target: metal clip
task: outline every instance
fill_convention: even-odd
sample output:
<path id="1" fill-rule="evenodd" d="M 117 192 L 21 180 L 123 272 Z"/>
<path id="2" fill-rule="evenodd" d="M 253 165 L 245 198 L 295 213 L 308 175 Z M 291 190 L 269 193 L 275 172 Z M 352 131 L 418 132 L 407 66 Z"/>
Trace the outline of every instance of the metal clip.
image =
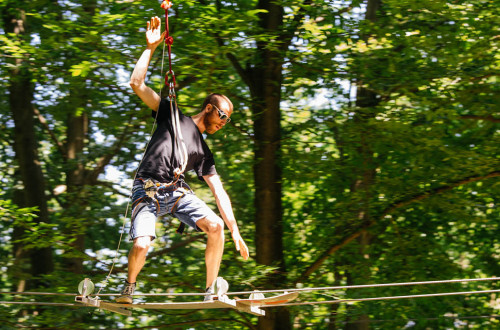
<path id="1" fill-rule="evenodd" d="M 144 182 L 144 189 L 147 196 L 153 199 L 157 191 L 157 188 L 154 182 L 150 179 L 148 179 L 148 180 Z"/>

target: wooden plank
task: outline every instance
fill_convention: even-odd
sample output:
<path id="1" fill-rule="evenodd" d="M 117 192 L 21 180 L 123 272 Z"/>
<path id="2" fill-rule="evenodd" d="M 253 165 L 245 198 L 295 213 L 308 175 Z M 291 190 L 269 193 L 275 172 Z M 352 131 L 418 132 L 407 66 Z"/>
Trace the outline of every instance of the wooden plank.
<path id="1" fill-rule="evenodd" d="M 242 299 L 236 300 L 237 304 L 237 305 L 258 306 L 271 306 L 275 304 L 282 304 L 287 303 L 297 298 L 299 294 L 298 292 L 293 292 L 289 293 L 284 293 L 276 296 L 259 299 Z"/>
<path id="2" fill-rule="evenodd" d="M 75 301 L 83 304 L 86 306 L 99 308 L 114 312 L 122 315 L 131 316 L 132 312 L 129 310 L 122 307 L 124 306 L 113 306 L 118 304 L 111 304 L 107 306 L 105 303 L 103 307 L 102 305 L 101 307 L 102 301 L 97 298 L 90 298 L 82 296 L 77 296 L 76 298 L 75 296 Z"/>
<path id="3" fill-rule="evenodd" d="M 113 302 L 102 301 L 98 299 L 92 299 L 80 296 L 76 301 L 88 306 L 99 308 L 110 311 L 129 316 L 131 315 L 131 309 L 163 309 L 174 310 L 213 309 L 217 309 L 228 308 L 240 310 L 254 315 L 261 316 L 265 315 L 265 312 L 257 307 L 259 306 L 238 305 L 236 300 L 228 298 L 227 296 L 218 297 L 218 300 L 211 301 L 191 302 L 178 302 L 156 303 L 146 303 L 124 304 Z"/>
<path id="4" fill-rule="evenodd" d="M 111 306 L 124 308 L 157 309 L 209 309 L 232 308 L 236 308 L 236 302 L 232 303 L 215 300 L 211 302 L 179 302 L 157 303 L 144 303 L 124 304 L 107 302 L 101 301 L 99 306 Z"/>

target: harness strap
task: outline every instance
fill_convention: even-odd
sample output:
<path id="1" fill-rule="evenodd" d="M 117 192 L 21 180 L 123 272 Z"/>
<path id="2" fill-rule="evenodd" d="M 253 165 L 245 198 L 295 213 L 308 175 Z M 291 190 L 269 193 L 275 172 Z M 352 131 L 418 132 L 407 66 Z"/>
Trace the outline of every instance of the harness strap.
<path id="1" fill-rule="evenodd" d="M 180 125 L 180 121 L 178 111 L 176 100 L 172 101 L 172 98 L 170 98 L 170 102 L 172 122 L 174 134 L 175 144 L 176 149 L 179 151 L 180 163 L 179 167 L 174 170 L 174 175 L 178 178 L 184 172 L 187 165 L 188 158 L 187 149 L 183 137 Z M 175 103 L 175 109 L 173 106 Z"/>
<path id="2" fill-rule="evenodd" d="M 177 199 L 172 208 L 170 212 L 172 214 L 176 211 L 177 207 L 177 205 L 180 200 L 186 193 L 187 192 L 183 192 L 183 194 Z M 179 234 L 183 234 L 183 233 L 185 229 L 185 223 L 184 223 L 181 221 L 179 226 L 177 230 L 175 231 Z"/>
<path id="3" fill-rule="evenodd" d="M 172 189 L 172 191 L 182 189 L 182 195 L 178 197 L 174 204 L 170 210 L 169 213 L 173 215 L 177 208 L 178 202 L 184 197 L 187 192 L 186 188 L 190 190 L 189 186 L 181 180 L 181 184 L 184 183 L 187 187 L 180 186 L 176 187 L 175 183 L 166 183 L 155 182 L 151 179 L 144 180 L 143 178 L 138 178 L 136 179 L 142 181 L 145 192 L 147 196 L 141 197 L 134 201 L 132 205 L 134 214 L 136 207 L 140 205 L 148 197 L 156 203 L 157 213 L 160 209 L 159 201 L 155 198 L 156 192 L 166 189 Z M 185 223 L 181 222 L 176 232 L 180 234 L 184 233 L 185 227 Z"/>
<path id="4" fill-rule="evenodd" d="M 177 180 L 184 171 L 187 165 L 187 149 L 182 134 L 181 130 L 175 91 L 176 81 L 175 74 L 172 68 L 172 50 L 173 38 L 170 34 L 169 27 L 169 18 L 168 11 L 172 6 L 172 2 L 169 0 L 164 0 L 160 6 L 165 10 L 165 44 L 167 45 L 168 49 L 169 70 L 165 75 L 165 85 L 169 85 L 169 95 L 171 114 L 171 120 L 173 127 L 175 142 L 174 146 L 179 150 L 180 160 L 179 167 L 174 170 L 174 175 Z M 169 75 L 173 78 L 169 82 Z"/>

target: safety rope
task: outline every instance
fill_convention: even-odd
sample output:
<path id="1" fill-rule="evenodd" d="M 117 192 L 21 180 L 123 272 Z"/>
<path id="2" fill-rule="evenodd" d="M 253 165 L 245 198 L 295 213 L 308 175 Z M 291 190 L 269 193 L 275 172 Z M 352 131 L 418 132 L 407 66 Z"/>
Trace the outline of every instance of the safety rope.
<path id="1" fill-rule="evenodd" d="M 500 293 L 500 290 L 484 290 L 480 291 L 447 292 L 440 293 L 420 294 L 413 295 L 393 296 L 363 298 L 351 299 L 343 299 L 319 301 L 298 302 L 294 303 L 293 302 L 277 304 L 262 305 L 258 308 L 281 307 L 311 305 L 331 304 L 335 304 L 357 302 L 375 301 L 386 300 L 409 299 L 429 297 L 454 296 L 461 295 L 496 293 Z M 0 304 L 5 304 L 40 305 L 65 306 L 76 306 L 76 304 L 41 302 L 30 302 L 8 301 L 0 301 Z M 154 303 L 142 303 L 140 307 L 145 307 L 149 304 L 156 304 Z"/>
<path id="2" fill-rule="evenodd" d="M 487 278 L 457 279 L 447 280 L 426 281 L 412 282 L 403 282 L 374 284 L 360 285 L 340 286 L 320 287 L 300 288 L 294 288 L 274 290 L 259 290 L 235 292 L 227 292 L 226 295 L 240 295 L 256 293 L 264 293 L 303 292 L 326 291 L 346 289 L 357 289 L 364 288 L 385 287 L 427 285 L 438 284 L 461 283 L 475 282 L 494 281 L 500 280 L 500 277 L 489 277 Z M 207 294 L 205 293 L 137 293 L 132 296 L 204 296 Z M 77 296 L 77 294 L 63 293 L 35 292 L 0 292 L 0 294 L 11 295 L 43 295 L 66 296 Z M 101 296 L 116 296 L 116 292 L 109 294 L 95 294 Z M 375 299 L 373 298 L 365 298 L 368 299 Z"/>
<path id="3" fill-rule="evenodd" d="M 169 0 L 164 0 L 160 6 L 165 10 L 165 44 L 168 48 L 169 71 L 165 75 L 165 85 L 169 85 L 169 95 L 172 123 L 174 130 L 175 146 L 179 152 L 180 162 L 179 167 L 174 170 L 174 175 L 177 180 L 185 170 L 187 163 L 187 149 L 182 134 L 180 125 L 178 105 L 177 107 L 175 88 L 176 84 L 176 78 L 172 66 L 172 45 L 174 41 L 173 37 L 170 35 L 169 22 L 169 10 L 172 6 L 172 2 Z M 172 79 L 168 79 L 170 75 Z"/>
<path id="4" fill-rule="evenodd" d="M 428 294 L 423 294 L 409 295 L 397 296 L 375 297 L 366 298 L 350 299 L 344 299 L 321 301 L 300 302 L 292 303 L 285 303 L 281 304 L 265 305 L 259 306 L 259 308 L 290 306 L 316 305 L 325 304 L 334 304 L 356 302 L 372 301 L 387 300 L 408 299 L 430 297 L 452 296 L 461 295 L 480 294 L 495 293 L 499 293 L 500 290 L 483 290 L 481 291 L 475 291 L 453 292 L 434 293 Z"/>
<path id="5" fill-rule="evenodd" d="M 172 55 L 171 48 L 174 40 L 172 36 L 170 36 L 169 25 L 169 16 L 168 11 L 172 6 L 172 2 L 169 0 L 164 0 L 160 6 L 165 10 L 165 43 L 168 48 L 169 70 L 165 77 L 165 85 L 169 85 L 169 90 L 175 92 L 175 83 L 176 85 L 175 75 L 172 66 L 171 53 Z M 168 76 L 171 75 L 173 79 L 169 82 Z"/>
<path id="6" fill-rule="evenodd" d="M 228 295 L 232 295 L 252 293 L 265 293 L 292 292 L 301 292 L 324 291 L 331 290 L 352 289 L 367 288 L 386 287 L 401 286 L 424 285 L 439 284 L 454 283 L 486 281 L 495 281 L 500 280 L 500 277 L 490 277 L 486 278 L 459 279 L 445 280 L 428 281 L 410 282 L 402 282 L 390 283 L 374 284 L 356 285 L 338 286 L 322 287 L 300 288 L 294 288 L 278 290 L 263 290 L 235 292 L 227 293 Z"/>
<path id="7" fill-rule="evenodd" d="M 42 306 L 55 306 L 74 307 L 79 307 L 83 306 L 81 304 L 67 303 L 61 303 L 41 302 L 31 302 L 5 301 L 0 301 L 0 305 L 7 305 L 5 304 L 12 305 L 28 305 L 33 306 L 31 305 Z"/>

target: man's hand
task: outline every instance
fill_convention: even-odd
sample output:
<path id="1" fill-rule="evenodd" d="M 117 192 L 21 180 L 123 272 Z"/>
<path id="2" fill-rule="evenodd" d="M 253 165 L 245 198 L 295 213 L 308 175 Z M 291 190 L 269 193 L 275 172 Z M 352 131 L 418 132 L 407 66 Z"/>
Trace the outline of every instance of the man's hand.
<path id="1" fill-rule="evenodd" d="M 238 229 L 234 229 L 232 233 L 232 237 L 234 242 L 236 246 L 237 251 L 239 251 L 242 257 L 246 260 L 248 259 L 249 255 L 249 251 L 247 246 L 240 234 Z"/>
<path id="2" fill-rule="evenodd" d="M 165 32 L 161 33 L 161 19 L 156 16 L 151 18 L 151 20 L 147 22 L 147 27 L 146 36 L 147 44 L 148 48 L 156 48 L 164 39 Z"/>

